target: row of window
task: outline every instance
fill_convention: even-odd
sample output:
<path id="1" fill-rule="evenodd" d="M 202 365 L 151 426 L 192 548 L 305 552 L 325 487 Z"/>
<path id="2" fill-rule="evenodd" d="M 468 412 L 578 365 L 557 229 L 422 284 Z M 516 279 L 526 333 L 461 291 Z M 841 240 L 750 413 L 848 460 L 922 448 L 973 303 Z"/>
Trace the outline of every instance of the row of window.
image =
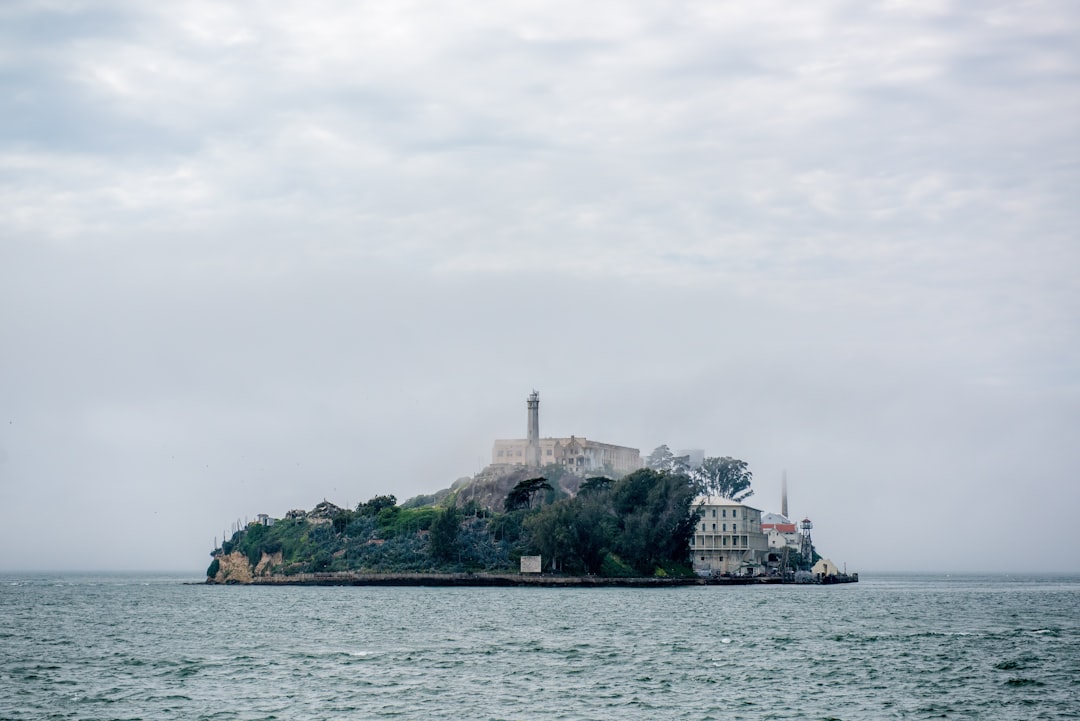
<path id="1" fill-rule="evenodd" d="M 738 508 L 731 508 L 731 518 L 738 518 Z M 727 517 L 728 508 L 721 509 L 721 517 Z M 713 508 L 711 511 L 711 516 L 715 518 L 717 515 L 717 509 Z"/>
<path id="2" fill-rule="evenodd" d="M 521 457 L 524 453 L 520 450 L 515 451 L 509 450 L 505 451 L 500 449 L 497 453 L 497 457 L 512 456 Z M 545 454 L 547 456 L 553 456 L 553 449 L 547 448 Z"/>
<path id="3" fill-rule="evenodd" d="M 737 532 L 738 528 L 738 524 L 732 522 L 731 527 L 732 532 Z M 703 522 L 701 525 L 701 530 L 704 532 L 708 531 L 707 526 L 708 524 Z M 716 533 L 717 530 L 717 525 L 715 522 L 711 524 L 711 530 Z M 726 523 L 722 523 L 722 532 L 727 532 L 728 528 Z"/>
<path id="4" fill-rule="evenodd" d="M 722 546 L 749 547 L 748 536 L 721 536 L 721 542 L 716 545 L 714 537 L 707 537 L 710 543 L 706 543 L 704 538 L 699 540 L 696 538 L 691 538 L 690 546 L 711 547 Z"/>

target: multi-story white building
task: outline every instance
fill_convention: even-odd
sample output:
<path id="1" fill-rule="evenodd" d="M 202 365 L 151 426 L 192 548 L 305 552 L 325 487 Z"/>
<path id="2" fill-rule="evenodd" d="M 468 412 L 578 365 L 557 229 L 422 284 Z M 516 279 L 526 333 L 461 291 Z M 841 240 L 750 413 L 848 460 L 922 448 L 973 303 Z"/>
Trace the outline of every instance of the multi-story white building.
<path id="1" fill-rule="evenodd" d="M 694 570 L 702 575 L 751 575 L 761 571 L 768 551 L 768 541 L 761 527 L 761 511 L 743 503 L 717 496 L 699 497 L 694 503 L 702 510 L 690 545 Z"/>

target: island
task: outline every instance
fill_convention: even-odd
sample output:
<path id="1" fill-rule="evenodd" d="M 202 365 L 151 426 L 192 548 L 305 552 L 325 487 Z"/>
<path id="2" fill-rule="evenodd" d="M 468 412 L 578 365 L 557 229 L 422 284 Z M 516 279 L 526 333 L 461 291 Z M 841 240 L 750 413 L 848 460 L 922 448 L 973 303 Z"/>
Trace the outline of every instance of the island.
<path id="1" fill-rule="evenodd" d="M 725 584 L 852 581 L 858 576 L 820 570 L 824 560 L 799 536 L 792 545 L 761 519 L 761 511 L 738 499 L 749 488 L 749 472 L 740 490 L 720 489 L 683 470 L 643 468 L 618 477 L 577 475 L 564 466 L 551 465 L 536 469 L 525 466 L 491 467 L 432 495 L 415 497 L 399 504 L 394 495 L 378 495 L 349 509 L 324 500 L 308 511 L 293 510 L 276 519 L 264 513 L 239 527 L 212 552 L 206 583 L 278 585 L 508 585 L 656 587 L 700 583 Z M 770 538 L 784 543 L 770 549 Z"/>
<path id="2" fill-rule="evenodd" d="M 314 584 L 622 585 L 649 586 L 695 583 L 847 582 L 856 580 L 816 553 L 810 535 L 812 524 L 807 517 L 797 524 L 788 517 L 786 475 L 784 479 L 780 513 L 766 513 L 745 502 L 754 492 L 747 462 L 727 456 L 707 458 L 701 449 L 675 453 L 664 443 L 643 460 L 638 449 L 579 436 L 540 437 L 539 394 L 535 389 L 526 399 L 526 438 L 495 440 L 490 465 L 474 476 L 460 478 L 448 488 L 398 504 L 395 495 L 378 495 L 349 509 L 324 500 L 309 511 L 293 510 L 278 519 L 263 513 L 245 524 L 236 523 L 230 536 L 212 551 L 206 582 L 218 584 Z"/>

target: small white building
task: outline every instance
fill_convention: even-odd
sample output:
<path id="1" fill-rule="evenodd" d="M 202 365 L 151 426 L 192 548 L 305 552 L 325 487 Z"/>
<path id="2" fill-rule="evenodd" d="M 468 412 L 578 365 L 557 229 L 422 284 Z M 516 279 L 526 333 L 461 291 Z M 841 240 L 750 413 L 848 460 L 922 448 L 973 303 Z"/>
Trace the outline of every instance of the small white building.
<path id="1" fill-rule="evenodd" d="M 762 531 L 766 534 L 769 549 L 781 549 L 786 546 L 795 550 L 800 550 L 801 538 L 797 529 L 797 525 L 785 516 L 777 513 L 768 512 L 762 515 L 761 520 Z"/>
<path id="2" fill-rule="evenodd" d="M 839 574 L 839 570 L 835 563 L 834 563 L 829 559 L 822 558 L 812 567 L 811 571 L 816 577 L 820 578 L 824 576 L 835 576 Z"/>
<path id="3" fill-rule="evenodd" d="M 761 527 L 761 511 L 740 502 L 717 496 L 696 498 L 695 504 L 700 513 L 694 535 L 691 540 L 691 551 L 694 571 L 702 575 L 751 575 L 761 572 L 768 550 L 768 541 Z"/>

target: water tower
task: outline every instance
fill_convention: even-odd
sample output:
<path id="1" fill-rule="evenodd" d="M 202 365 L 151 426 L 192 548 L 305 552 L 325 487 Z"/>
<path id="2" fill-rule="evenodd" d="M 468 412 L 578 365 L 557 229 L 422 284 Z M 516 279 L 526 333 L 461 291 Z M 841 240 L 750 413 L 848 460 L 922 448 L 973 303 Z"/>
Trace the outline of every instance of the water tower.
<path id="1" fill-rule="evenodd" d="M 799 525 L 799 532 L 801 537 L 800 542 L 800 553 L 806 563 L 813 563 L 813 549 L 811 537 L 811 531 L 813 524 L 809 518 L 804 518 Z"/>

